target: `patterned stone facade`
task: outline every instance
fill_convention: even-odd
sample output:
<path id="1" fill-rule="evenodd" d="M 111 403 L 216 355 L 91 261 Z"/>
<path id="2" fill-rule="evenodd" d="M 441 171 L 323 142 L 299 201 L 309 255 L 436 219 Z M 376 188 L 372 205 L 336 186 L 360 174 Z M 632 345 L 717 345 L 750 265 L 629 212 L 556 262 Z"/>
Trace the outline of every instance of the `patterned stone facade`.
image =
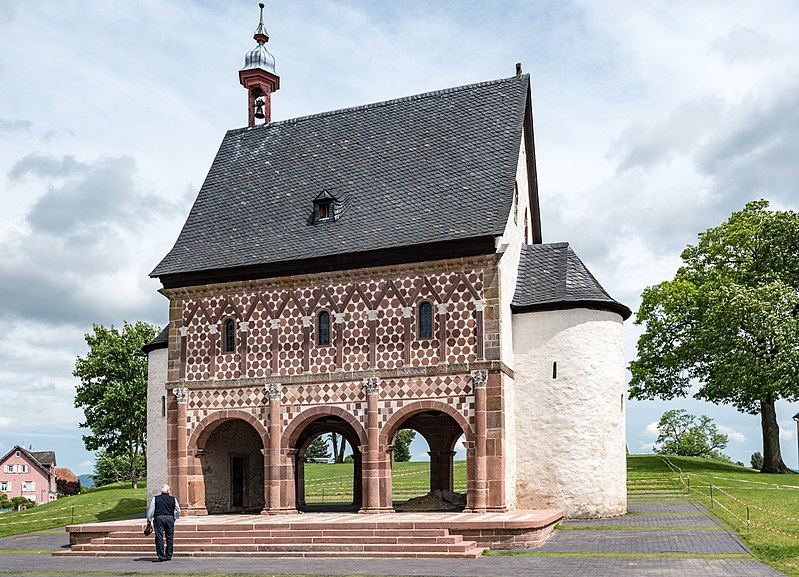
<path id="1" fill-rule="evenodd" d="M 293 512 L 301 499 L 302 459 L 310 431 L 339 430 L 353 445 L 360 495 L 354 496 L 365 512 L 391 511 L 391 443 L 400 426 L 412 426 L 421 432 L 431 446 L 432 480 L 451 491 L 451 463 L 455 441 L 464 434 L 467 448 L 467 507 L 476 510 L 504 510 L 503 411 L 502 372 L 511 373 L 496 358 L 498 337 L 497 277 L 492 257 L 475 257 L 409 265 L 163 290 L 171 300 L 168 384 L 173 393 L 168 406 L 167 448 L 171 479 L 181 503 L 192 514 L 207 513 L 204 497 L 211 459 L 204 449 L 216 427 L 234 418 L 248 422 L 263 440 L 265 513 Z M 422 303 L 430 303 L 432 311 L 432 337 L 420 338 L 419 311 Z M 319 344 L 319 318 L 324 311 L 330 318 L 329 344 Z M 491 489 L 486 479 L 490 465 L 492 482 L 501 481 Z M 424 416 L 439 415 L 443 428 Z M 235 335 L 224 334 L 232 321 Z"/>

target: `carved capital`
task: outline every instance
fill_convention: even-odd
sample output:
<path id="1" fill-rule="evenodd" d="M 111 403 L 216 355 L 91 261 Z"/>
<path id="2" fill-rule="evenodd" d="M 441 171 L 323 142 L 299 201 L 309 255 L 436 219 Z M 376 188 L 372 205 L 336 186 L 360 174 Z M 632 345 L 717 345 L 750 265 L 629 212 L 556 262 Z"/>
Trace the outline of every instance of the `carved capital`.
<path id="1" fill-rule="evenodd" d="M 476 300 L 478 301 L 474 301 L 474 305 L 475 311 L 480 312 L 484 311 L 485 307 L 485 303 L 481 300 Z"/>
<path id="2" fill-rule="evenodd" d="M 277 383 L 273 383 L 266 386 L 266 391 L 270 400 L 271 401 L 280 399 L 282 394 L 282 385 Z"/>
<path id="3" fill-rule="evenodd" d="M 182 337 L 186 337 L 188 332 L 188 327 L 184 326 L 180 326 L 178 330 L 180 336 Z"/>
<path id="4" fill-rule="evenodd" d="M 447 304 L 445 303 L 437 303 L 436 306 L 438 315 L 439 314 L 446 314 L 447 310 Z"/>
<path id="5" fill-rule="evenodd" d="M 488 371 L 484 370 L 476 370 L 471 372 L 471 376 L 473 387 L 476 389 L 480 388 L 484 388 L 486 385 L 488 375 Z"/>
<path id="6" fill-rule="evenodd" d="M 402 316 L 405 318 L 411 318 L 413 314 L 413 307 L 402 307 Z"/>
<path id="7" fill-rule="evenodd" d="M 333 313 L 335 323 L 344 323 L 344 317 L 345 317 L 344 313 Z"/>
<path id="8" fill-rule="evenodd" d="M 273 329 L 278 329 L 280 324 L 280 319 L 270 319 L 270 328 Z"/>
<path id="9" fill-rule="evenodd" d="M 209 327 L 209 331 L 211 335 L 214 335 L 218 333 L 218 326 L 215 324 L 211 324 Z"/>
<path id="10" fill-rule="evenodd" d="M 377 320 L 378 315 L 378 311 L 376 310 L 368 310 L 367 313 L 367 317 L 369 321 L 372 321 Z"/>
<path id="11" fill-rule="evenodd" d="M 378 394 L 379 392 L 379 379 L 376 377 L 368 377 L 363 379 L 363 382 L 366 389 L 367 395 Z"/>
<path id="12" fill-rule="evenodd" d="M 301 318 L 303 327 L 310 327 L 312 323 L 312 317 L 310 316 L 302 316 Z"/>
<path id="13" fill-rule="evenodd" d="M 188 389 L 184 387 L 178 387 L 173 389 L 173 393 L 178 403 L 187 403 Z"/>
<path id="14" fill-rule="evenodd" d="M 249 328 L 249 322 L 245 321 L 241 321 L 240 323 L 239 321 L 239 328 L 240 332 L 248 332 Z"/>

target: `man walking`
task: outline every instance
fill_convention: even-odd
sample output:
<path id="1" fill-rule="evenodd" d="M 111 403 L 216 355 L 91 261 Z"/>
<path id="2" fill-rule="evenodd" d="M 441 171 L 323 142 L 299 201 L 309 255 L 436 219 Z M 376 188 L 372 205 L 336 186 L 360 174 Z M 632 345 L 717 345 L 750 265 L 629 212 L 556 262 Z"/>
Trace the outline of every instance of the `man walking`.
<path id="1" fill-rule="evenodd" d="M 157 561 L 168 561 L 172 559 L 174 530 L 174 522 L 180 517 L 180 508 L 176 499 L 169 494 L 171 490 L 169 484 L 163 484 L 160 489 L 161 493 L 152 498 L 148 510 L 147 519 L 153 523 L 155 536 L 155 544 L 157 556 Z M 164 537 L 166 537 L 166 550 L 164 546 Z"/>

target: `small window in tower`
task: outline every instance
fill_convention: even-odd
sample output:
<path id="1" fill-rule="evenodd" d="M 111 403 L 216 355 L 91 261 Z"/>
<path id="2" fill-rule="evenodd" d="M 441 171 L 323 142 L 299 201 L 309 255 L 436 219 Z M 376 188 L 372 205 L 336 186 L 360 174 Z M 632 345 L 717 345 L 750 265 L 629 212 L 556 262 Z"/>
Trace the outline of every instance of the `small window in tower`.
<path id="1" fill-rule="evenodd" d="M 418 314 L 418 338 L 432 338 L 433 334 L 432 317 L 433 317 L 432 310 L 432 304 L 429 302 L 424 302 L 419 305 Z"/>
<path id="2" fill-rule="evenodd" d="M 161 407 L 162 417 L 166 417 L 166 397 L 164 396 L 162 396 L 161 401 Z"/>
<path id="3" fill-rule="evenodd" d="M 235 322 L 233 319 L 229 319 L 225 322 L 224 329 L 224 353 L 231 353 L 235 351 Z"/>
<path id="4" fill-rule="evenodd" d="M 519 202 L 518 187 L 518 183 L 514 183 L 514 224 L 518 224 Z"/>
<path id="5" fill-rule="evenodd" d="M 323 311 L 318 315 L 317 332 L 317 345 L 330 345 L 330 315 L 327 311 Z"/>

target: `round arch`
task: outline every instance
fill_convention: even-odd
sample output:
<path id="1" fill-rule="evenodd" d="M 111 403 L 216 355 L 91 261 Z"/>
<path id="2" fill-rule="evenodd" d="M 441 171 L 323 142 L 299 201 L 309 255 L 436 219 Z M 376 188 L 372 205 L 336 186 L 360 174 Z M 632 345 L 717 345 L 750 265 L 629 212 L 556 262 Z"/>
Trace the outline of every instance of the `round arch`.
<path id="1" fill-rule="evenodd" d="M 467 442 L 472 442 L 474 437 L 472 428 L 465 416 L 447 404 L 435 401 L 417 401 L 404 406 L 393 414 L 383 426 L 380 435 L 380 446 L 388 446 L 393 438 L 401 427 L 402 423 L 414 414 L 423 412 L 436 411 L 444 413 L 451 417 L 460 427 L 466 437 Z"/>
<path id="2" fill-rule="evenodd" d="M 367 434 L 363 426 L 355 416 L 341 408 L 333 406 L 318 406 L 307 409 L 295 417 L 289 424 L 284 431 L 281 439 L 282 448 L 287 449 L 294 447 L 299 437 L 307 425 L 313 421 L 322 417 L 332 416 L 339 417 L 352 427 L 358 437 L 361 446 L 366 446 L 368 442 Z"/>
<path id="3" fill-rule="evenodd" d="M 239 419 L 253 426 L 261 439 L 264 448 L 269 447 L 269 435 L 262 422 L 249 412 L 235 409 L 218 411 L 204 418 L 197 426 L 193 432 L 188 442 L 187 447 L 194 450 L 203 449 L 210 436 L 216 428 L 225 422 L 234 419 Z"/>

